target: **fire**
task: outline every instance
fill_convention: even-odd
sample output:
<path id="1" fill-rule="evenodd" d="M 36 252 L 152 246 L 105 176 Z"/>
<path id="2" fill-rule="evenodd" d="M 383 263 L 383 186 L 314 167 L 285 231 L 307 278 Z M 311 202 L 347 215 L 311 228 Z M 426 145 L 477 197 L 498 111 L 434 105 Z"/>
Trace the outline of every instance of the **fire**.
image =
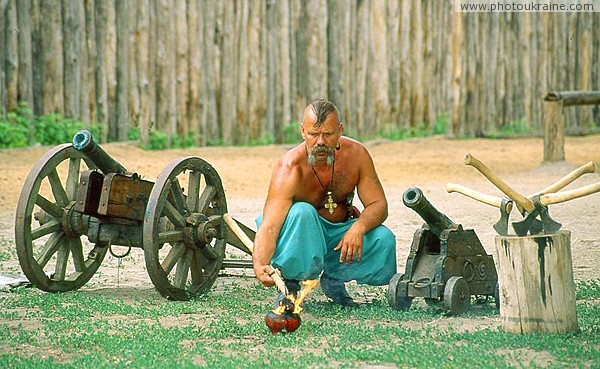
<path id="1" fill-rule="evenodd" d="M 313 280 L 306 280 L 302 282 L 302 287 L 297 296 L 295 296 L 292 294 L 287 295 L 285 299 L 281 302 L 279 306 L 272 311 L 276 314 L 280 315 L 287 311 L 291 311 L 295 314 L 300 314 L 303 310 L 301 305 L 310 292 L 316 288 L 319 283 L 318 278 Z"/>
<path id="2" fill-rule="evenodd" d="M 319 283 L 319 279 L 314 279 L 312 280 L 306 280 L 302 282 L 302 287 L 296 299 L 293 300 L 294 304 L 294 313 L 300 314 L 303 309 L 301 305 L 306 297 L 307 297 L 309 293 L 317 287 Z"/>

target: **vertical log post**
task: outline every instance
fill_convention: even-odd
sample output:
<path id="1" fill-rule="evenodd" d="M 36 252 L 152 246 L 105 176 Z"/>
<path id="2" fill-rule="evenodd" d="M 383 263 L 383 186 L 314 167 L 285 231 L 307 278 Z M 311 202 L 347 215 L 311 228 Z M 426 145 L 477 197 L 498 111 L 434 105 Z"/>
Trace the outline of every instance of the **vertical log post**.
<path id="1" fill-rule="evenodd" d="M 563 91 L 561 92 L 550 92 L 544 98 L 544 161 L 550 162 L 555 161 L 565 161 L 564 140 L 564 119 L 563 110 L 565 106 L 588 105 L 600 105 L 600 91 Z"/>
<path id="2" fill-rule="evenodd" d="M 560 94 L 550 93 L 544 99 L 544 162 L 565 161 L 564 142 L 564 118 L 563 116 L 564 100 Z"/>
<path id="3" fill-rule="evenodd" d="M 575 287 L 573 277 L 570 238 L 570 232 L 564 230 L 555 234 L 520 237 L 514 236 L 496 236 L 500 305 L 500 312 L 503 330 L 514 333 L 557 333 L 578 332 L 578 327 L 575 302 Z"/>

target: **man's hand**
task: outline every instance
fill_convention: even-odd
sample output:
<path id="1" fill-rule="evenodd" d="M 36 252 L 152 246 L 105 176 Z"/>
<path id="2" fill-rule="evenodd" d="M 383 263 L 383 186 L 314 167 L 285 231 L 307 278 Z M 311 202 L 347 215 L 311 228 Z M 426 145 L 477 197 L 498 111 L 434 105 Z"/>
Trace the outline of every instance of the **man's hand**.
<path id="1" fill-rule="evenodd" d="M 275 270 L 271 265 L 261 265 L 259 266 L 254 266 L 254 270 L 256 275 L 256 278 L 266 287 L 270 287 L 275 285 L 275 282 L 272 276 L 276 271 Z"/>
<path id="2" fill-rule="evenodd" d="M 357 229 L 358 227 L 356 222 L 348 230 L 334 249 L 334 251 L 340 251 L 340 255 L 339 262 L 342 263 L 351 264 L 355 260 L 360 261 L 362 257 L 362 253 L 363 241 L 364 232 Z"/>

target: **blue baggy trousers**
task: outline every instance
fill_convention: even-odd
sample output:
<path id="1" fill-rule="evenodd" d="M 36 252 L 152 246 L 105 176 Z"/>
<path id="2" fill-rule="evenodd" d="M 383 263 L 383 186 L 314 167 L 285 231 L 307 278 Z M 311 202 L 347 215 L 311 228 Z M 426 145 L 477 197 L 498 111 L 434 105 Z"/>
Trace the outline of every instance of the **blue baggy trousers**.
<path id="1" fill-rule="evenodd" d="M 276 248 L 271 264 L 280 270 L 284 278 L 294 280 L 317 279 L 323 270 L 328 276 L 346 282 L 355 280 L 359 283 L 378 286 L 387 284 L 396 272 L 396 242 L 394 234 L 386 227 L 381 225 L 364 234 L 361 262 L 356 260 L 349 264 L 339 262 L 340 251 L 333 251 L 345 233 L 357 219 L 351 219 L 337 223 L 332 223 L 320 216 L 315 208 L 310 204 L 303 202 L 295 202 L 290 209 L 277 239 Z M 261 225 L 262 215 L 256 219 L 257 226 Z"/>

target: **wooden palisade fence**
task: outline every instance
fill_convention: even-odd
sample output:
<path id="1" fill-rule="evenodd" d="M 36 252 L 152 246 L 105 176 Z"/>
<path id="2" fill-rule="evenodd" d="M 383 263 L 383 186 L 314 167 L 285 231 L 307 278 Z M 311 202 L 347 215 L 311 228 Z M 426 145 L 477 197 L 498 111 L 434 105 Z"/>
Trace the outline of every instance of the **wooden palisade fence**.
<path id="1" fill-rule="evenodd" d="M 36 114 L 58 113 L 87 122 L 106 123 L 108 140 L 126 139 L 129 127 L 138 126 L 145 141 L 151 128 L 167 133 L 194 137 L 200 146 L 212 142 L 241 143 L 269 136 L 281 141 L 286 125 L 299 120 L 306 102 L 324 96 L 338 103 L 348 133 L 368 135 L 383 129 L 405 129 L 423 124 L 431 129 L 443 114 L 451 121 L 447 133 L 456 136 L 484 136 L 516 122 L 528 124 L 533 131 L 542 132 L 543 112 L 541 97 L 551 90 L 600 90 L 600 13 L 455 13 L 452 1 L 388 0 L 234 0 L 230 1 L 208 0 L 0 0 L 0 118 L 26 100 Z M 566 113 L 566 129 L 582 133 L 600 120 L 598 108 L 586 107 Z"/>

